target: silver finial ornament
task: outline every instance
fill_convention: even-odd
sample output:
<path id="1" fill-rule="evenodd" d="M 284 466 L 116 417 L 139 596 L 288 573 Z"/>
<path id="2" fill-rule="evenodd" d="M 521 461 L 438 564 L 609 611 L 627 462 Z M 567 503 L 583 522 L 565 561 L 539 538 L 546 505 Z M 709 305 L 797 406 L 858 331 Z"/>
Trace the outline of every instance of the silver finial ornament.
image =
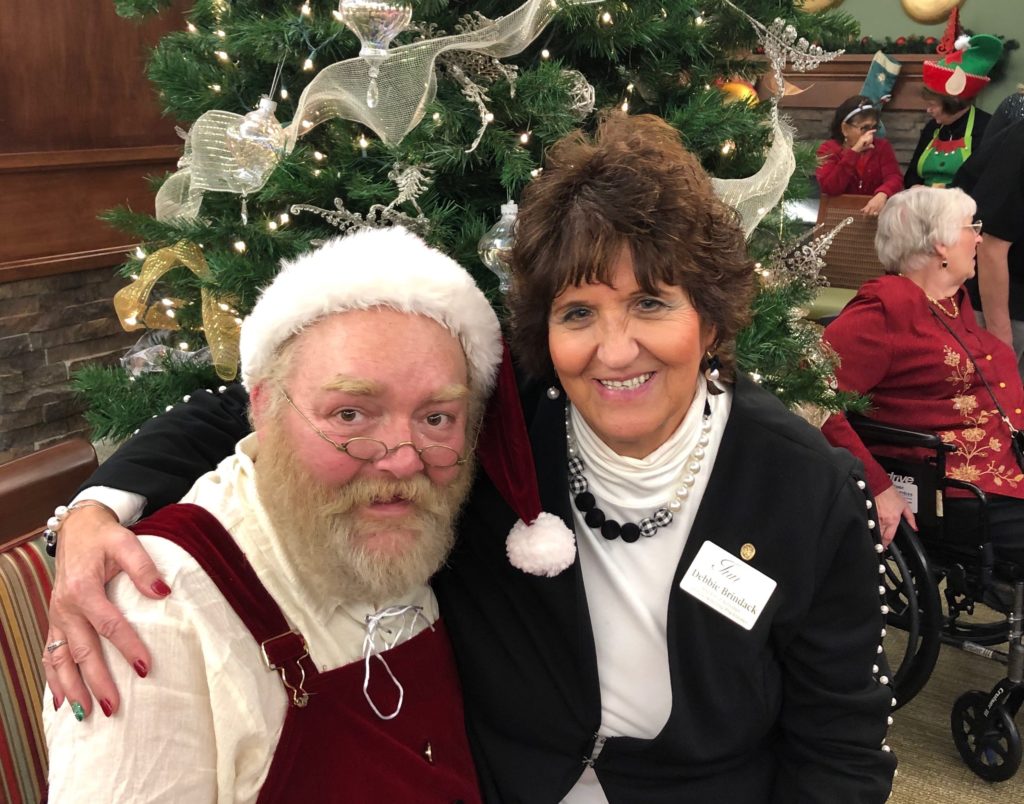
<path id="1" fill-rule="evenodd" d="M 509 260 L 514 241 L 514 230 L 518 209 L 516 202 L 511 201 L 501 206 L 501 219 L 483 235 L 478 243 L 478 253 L 482 262 L 498 277 L 500 293 L 506 294 L 510 288 Z"/>

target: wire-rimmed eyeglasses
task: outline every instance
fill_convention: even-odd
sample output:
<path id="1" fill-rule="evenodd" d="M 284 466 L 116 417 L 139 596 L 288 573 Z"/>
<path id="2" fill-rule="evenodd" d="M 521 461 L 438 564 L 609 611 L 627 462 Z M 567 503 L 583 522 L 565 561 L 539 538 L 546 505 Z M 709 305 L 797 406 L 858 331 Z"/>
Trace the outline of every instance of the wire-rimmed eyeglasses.
<path id="1" fill-rule="evenodd" d="M 408 446 L 415 450 L 424 465 L 435 468 L 448 468 L 465 464 L 466 459 L 451 447 L 435 444 L 428 444 L 419 448 L 413 441 L 404 441 L 390 447 L 380 440 L 368 437 L 357 436 L 340 443 L 335 441 L 314 424 L 305 413 L 296 406 L 286 391 L 281 388 L 281 393 L 289 404 L 312 429 L 322 439 L 338 450 L 357 460 L 372 463 L 381 460 L 403 447 Z"/>
<path id="2" fill-rule="evenodd" d="M 965 224 L 963 228 L 972 228 L 977 236 L 982 234 L 983 223 L 980 219 L 970 224 Z"/>

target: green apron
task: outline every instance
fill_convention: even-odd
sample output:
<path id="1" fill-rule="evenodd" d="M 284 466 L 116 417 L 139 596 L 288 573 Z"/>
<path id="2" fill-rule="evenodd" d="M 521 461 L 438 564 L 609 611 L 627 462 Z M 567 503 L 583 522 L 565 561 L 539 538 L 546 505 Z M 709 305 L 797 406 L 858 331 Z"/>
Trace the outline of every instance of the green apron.
<path id="1" fill-rule="evenodd" d="M 945 187 L 951 184 L 958 170 L 971 154 L 973 128 L 975 120 L 975 107 L 971 106 L 968 115 L 968 120 L 963 138 L 953 140 L 940 140 L 939 136 L 942 126 L 937 127 L 931 141 L 922 153 L 917 165 L 918 174 L 926 185 L 934 187 Z"/>

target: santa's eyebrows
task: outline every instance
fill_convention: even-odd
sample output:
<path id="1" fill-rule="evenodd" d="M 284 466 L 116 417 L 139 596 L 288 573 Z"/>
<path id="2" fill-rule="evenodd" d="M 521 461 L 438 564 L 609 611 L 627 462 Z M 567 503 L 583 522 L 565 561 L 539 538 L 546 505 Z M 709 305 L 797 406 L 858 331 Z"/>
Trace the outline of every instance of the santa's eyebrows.
<path id="1" fill-rule="evenodd" d="M 356 396 L 380 396 L 383 392 L 383 386 L 378 382 L 371 379 L 339 374 L 323 385 L 325 390 L 339 391 Z"/>
<path id="2" fill-rule="evenodd" d="M 453 383 L 443 387 L 429 397 L 429 401 L 437 403 L 455 401 L 467 398 L 470 392 L 468 386 L 462 383 Z"/>
<path id="3" fill-rule="evenodd" d="M 339 391 L 350 395 L 368 397 L 384 395 L 384 385 L 372 379 L 339 374 L 330 380 L 323 386 L 325 390 Z M 442 387 L 428 397 L 427 403 L 438 403 L 455 401 L 467 398 L 470 393 L 468 386 L 463 383 L 451 383 Z"/>

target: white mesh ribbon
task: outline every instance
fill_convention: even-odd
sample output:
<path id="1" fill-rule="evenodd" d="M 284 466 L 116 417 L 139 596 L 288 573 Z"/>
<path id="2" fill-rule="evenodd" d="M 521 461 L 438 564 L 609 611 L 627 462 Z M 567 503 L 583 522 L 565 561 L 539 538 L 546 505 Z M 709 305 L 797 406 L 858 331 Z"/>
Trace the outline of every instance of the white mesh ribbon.
<path id="1" fill-rule="evenodd" d="M 378 101 L 373 109 L 366 102 L 370 79 L 368 62 L 358 57 L 327 66 L 307 85 L 299 99 L 294 119 L 285 129 L 285 153 L 292 151 L 298 139 L 316 126 L 335 117 L 356 121 L 373 130 L 385 144 L 395 145 L 421 121 L 426 108 L 436 95 L 435 61 L 440 53 L 455 49 L 476 51 L 498 59 L 519 53 L 535 39 L 562 6 L 596 3 L 600 0 L 528 0 L 511 13 L 471 31 L 415 42 L 388 50 L 376 78 Z M 214 190 L 238 193 L 257 191 L 263 184 L 239 186 L 237 161 L 227 145 L 227 129 L 238 126 L 243 116 L 216 110 L 203 114 L 192 127 L 186 146 L 190 176 L 180 179 L 177 173 L 162 187 L 157 196 L 156 218 L 163 220 L 197 214 L 203 191 Z"/>
<path id="2" fill-rule="evenodd" d="M 164 221 L 184 220 L 193 219 L 198 215 L 202 199 L 202 192 L 192 190 L 191 169 L 186 167 L 180 169 L 169 177 L 161 187 L 156 196 L 155 207 L 155 215 L 157 220 Z"/>
<path id="3" fill-rule="evenodd" d="M 796 161 L 793 149 L 793 129 L 780 118 L 777 107 L 773 107 L 771 124 L 772 132 L 772 143 L 767 152 L 765 161 L 761 168 L 750 177 L 739 179 L 712 179 L 713 187 L 717 196 L 726 203 L 735 208 L 740 215 L 745 235 L 749 236 L 763 218 L 780 200 L 796 167 Z"/>
<path id="4" fill-rule="evenodd" d="M 316 125 L 334 117 L 358 121 L 374 131 L 386 145 L 396 144 L 421 121 L 426 107 L 436 94 L 435 61 L 439 54 L 452 49 L 476 51 L 495 58 L 503 58 L 519 53 L 536 38 L 557 12 L 559 5 L 595 4 L 598 0 L 529 0 L 506 16 L 471 31 L 419 41 L 388 50 L 387 58 L 380 64 L 377 80 L 379 102 L 372 110 L 366 106 L 366 96 L 370 81 L 368 63 L 359 57 L 328 66 L 317 75 L 304 90 L 298 102 L 295 119 L 288 128 L 289 147 L 293 147 L 295 139 Z"/>

